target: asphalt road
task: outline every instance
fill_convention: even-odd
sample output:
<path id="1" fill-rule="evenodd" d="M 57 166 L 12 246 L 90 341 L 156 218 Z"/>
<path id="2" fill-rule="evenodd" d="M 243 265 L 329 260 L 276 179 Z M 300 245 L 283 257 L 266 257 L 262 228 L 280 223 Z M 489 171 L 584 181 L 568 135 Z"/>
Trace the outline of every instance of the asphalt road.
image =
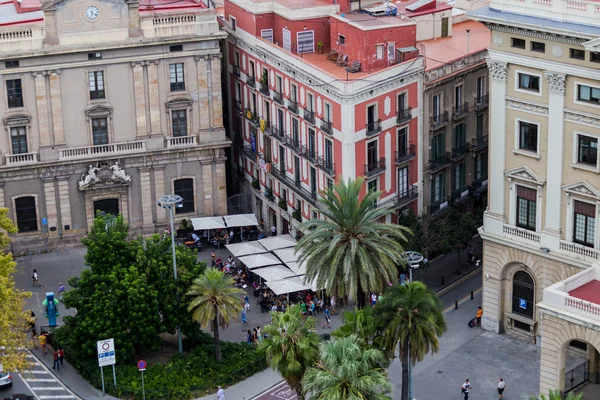
<path id="1" fill-rule="evenodd" d="M 19 394 L 27 394 L 31 395 L 31 391 L 27 387 L 20 376 L 15 373 L 11 373 L 13 380 L 13 384 L 12 388 L 6 389 L 0 389 L 0 400 L 10 395 Z"/>
<path id="2" fill-rule="evenodd" d="M 460 301 L 466 297 L 470 295 L 471 291 L 476 291 L 482 287 L 482 273 L 480 268 L 477 272 L 451 289 L 443 292 L 439 297 L 443 305 L 444 309 L 454 305 L 455 301 Z"/>

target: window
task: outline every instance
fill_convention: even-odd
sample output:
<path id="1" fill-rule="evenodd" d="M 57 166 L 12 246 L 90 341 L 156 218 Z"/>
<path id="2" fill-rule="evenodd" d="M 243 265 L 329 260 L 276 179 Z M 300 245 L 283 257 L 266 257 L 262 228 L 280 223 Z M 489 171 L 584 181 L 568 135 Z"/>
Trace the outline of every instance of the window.
<path id="1" fill-rule="evenodd" d="M 236 50 L 234 53 L 234 66 L 239 67 L 240 65 L 240 55 L 238 51 Z"/>
<path id="2" fill-rule="evenodd" d="M 531 51 L 545 53 L 545 43 L 533 41 L 531 41 L 530 46 Z"/>
<path id="3" fill-rule="evenodd" d="M 406 109 L 407 105 L 407 101 L 406 100 L 407 98 L 406 93 L 402 93 L 397 95 L 397 109 L 398 111 L 402 111 Z"/>
<path id="4" fill-rule="evenodd" d="M 589 247 L 594 247 L 595 235 L 595 219 L 596 209 L 595 205 L 575 200 L 574 203 L 574 224 L 573 241 Z"/>
<path id="5" fill-rule="evenodd" d="M 379 141 L 375 140 L 370 142 L 367 145 L 367 163 L 369 166 L 373 166 L 378 160 L 378 142 Z"/>
<path id="6" fill-rule="evenodd" d="M 446 195 L 446 174 L 445 172 L 438 175 L 433 178 L 433 182 L 431 188 L 432 193 L 431 194 L 431 202 L 442 202 Z"/>
<path id="7" fill-rule="evenodd" d="M 431 139 L 431 153 L 430 160 L 434 161 L 438 160 L 442 160 L 445 155 L 445 132 L 440 134 L 434 135 Z"/>
<path id="8" fill-rule="evenodd" d="M 310 154 L 314 157 L 316 150 L 316 134 L 313 128 L 308 128 L 308 149 Z"/>
<path id="9" fill-rule="evenodd" d="M 570 58 L 575 59 L 581 60 L 585 60 L 585 51 L 583 50 L 571 48 L 570 51 Z"/>
<path id="10" fill-rule="evenodd" d="M 95 146 L 108 144 L 108 135 L 107 122 L 107 118 L 93 118 L 92 121 L 92 125 L 93 143 Z"/>
<path id="11" fill-rule="evenodd" d="M 20 233 L 30 232 L 34 232 L 38 231 L 35 197 L 30 196 L 28 197 L 22 197 L 15 199 L 15 210 L 17 222 L 17 227 Z"/>
<path id="12" fill-rule="evenodd" d="M 582 135 L 578 135 L 578 156 L 577 160 L 579 164 L 580 163 L 597 166 L 598 148 L 598 139 Z"/>
<path id="13" fill-rule="evenodd" d="M 540 77 L 526 74 L 522 73 L 518 73 L 518 87 L 521 89 L 529 90 L 537 92 L 541 91 L 540 90 Z"/>
<path id="14" fill-rule="evenodd" d="M 314 111 L 314 98 L 312 94 L 311 93 L 307 93 L 307 102 L 306 109 L 309 111 Z"/>
<path id="15" fill-rule="evenodd" d="M 511 38 L 511 46 L 514 48 L 525 49 L 525 40 L 523 39 L 515 38 Z"/>
<path id="16" fill-rule="evenodd" d="M 266 41 L 273 42 L 273 29 L 264 29 L 262 30 L 261 31 L 261 38 L 265 39 Z"/>
<path id="17" fill-rule="evenodd" d="M 28 153 L 27 139 L 26 134 L 26 126 L 17 126 L 15 127 L 11 127 L 11 134 L 12 154 L 21 154 Z"/>
<path id="18" fill-rule="evenodd" d="M 329 169 L 332 165 L 333 161 L 333 145 L 331 140 L 325 139 L 324 142 L 325 144 L 324 149 L 325 147 L 324 154 L 324 160 L 326 164 L 326 165 Z"/>
<path id="19" fill-rule="evenodd" d="M 344 35 L 339 34 L 338 37 L 338 44 L 341 45 L 345 45 L 346 43 L 346 39 Z"/>
<path id="20" fill-rule="evenodd" d="M 102 59 L 102 53 L 100 52 L 96 52 L 94 53 L 88 53 L 88 60 L 101 59 Z"/>
<path id="21" fill-rule="evenodd" d="M 378 115 L 377 110 L 377 105 L 375 104 L 376 105 L 371 105 L 367 107 L 367 123 L 369 126 L 368 130 L 370 131 L 376 129 L 376 126 L 374 126 L 378 119 L 377 120 Z"/>
<path id="22" fill-rule="evenodd" d="M 462 163 L 453 168 L 453 173 L 452 180 L 453 190 L 457 191 L 458 190 L 462 190 L 465 185 L 465 174 L 466 168 L 465 163 Z"/>
<path id="23" fill-rule="evenodd" d="M 176 214 L 190 213 L 195 211 L 194 202 L 194 196 L 193 179 L 189 178 L 185 179 L 179 179 L 174 181 L 174 193 L 182 197 L 181 207 L 175 207 Z"/>
<path id="24" fill-rule="evenodd" d="M 272 161 L 272 142 L 270 137 L 264 136 L 263 139 L 263 145 L 264 151 L 263 158 L 267 163 L 271 163 Z M 268 187 L 271 188 L 271 186 Z"/>
<path id="25" fill-rule="evenodd" d="M 306 53 L 310 53 L 314 52 L 314 30 L 304 31 L 297 32 L 297 53 L 300 54 Z"/>
<path id="26" fill-rule="evenodd" d="M 596 103 L 600 103 L 600 88 L 591 87 L 583 85 L 578 85 L 578 100 L 581 101 L 591 102 Z"/>
<path id="27" fill-rule="evenodd" d="M 453 146 L 455 149 L 459 149 L 466 145 L 466 127 L 464 123 L 455 126 L 454 129 L 454 136 L 453 140 L 454 140 Z"/>
<path id="28" fill-rule="evenodd" d="M 397 130 L 397 142 L 398 150 L 400 157 L 402 157 L 407 156 L 408 142 L 408 129 L 405 127 Z"/>
<path id="29" fill-rule="evenodd" d="M 485 83 L 484 78 L 486 78 L 482 76 L 477 78 L 477 89 L 476 87 L 477 93 L 477 99 L 480 100 L 481 100 L 484 95 L 485 87 Z"/>
<path id="30" fill-rule="evenodd" d="M 230 22 L 232 31 L 236 31 L 236 18 L 232 16 L 230 16 Z"/>
<path id="31" fill-rule="evenodd" d="M 530 151 L 537 152 L 538 130 L 538 126 L 535 124 L 527 123 L 519 120 L 519 149 Z"/>
<path id="32" fill-rule="evenodd" d="M 324 102 L 324 109 L 323 118 L 325 122 L 331 122 L 332 120 L 332 113 L 331 111 L 332 107 L 330 103 Z"/>
<path id="33" fill-rule="evenodd" d="M 368 181 L 367 184 L 367 191 L 370 192 L 377 192 L 378 189 L 377 188 L 378 179 L 373 179 L 375 180 Z"/>
<path id="34" fill-rule="evenodd" d="M 590 55 L 590 60 L 591 62 L 600 63 L 600 53 L 596 52 L 591 52 Z"/>
<path id="35" fill-rule="evenodd" d="M 295 84 L 291 84 L 290 98 L 291 100 L 292 101 L 296 103 L 298 98 L 297 95 L 297 87 Z"/>
<path id="36" fill-rule="evenodd" d="M 477 137 L 481 137 L 484 136 L 484 115 L 482 114 L 478 114 L 476 118 L 476 135 Z"/>
<path id="37" fill-rule="evenodd" d="M 409 184 L 408 177 L 408 167 L 403 167 L 405 168 L 398 169 L 398 196 L 401 198 L 406 197 L 408 194 L 408 188 Z"/>
<path id="38" fill-rule="evenodd" d="M 441 94 L 437 94 L 433 96 L 432 101 L 432 108 L 434 121 L 438 122 L 441 112 L 441 103 L 442 97 L 441 99 Z"/>
<path id="39" fill-rule="evenodd" d="M 282 92 L 283 94 L 283 81 L 281 76 L 277 76 L 276 79 L 276 92 L 281 94 Z"/>
<path id="40" fill-rule="evenodd" d="M 170 89 L 173 93 L 173 91 L 181 91 L 185 90 L 184 73 L 184 64 L 182 63 L 169 64 L 170 72 Z"/>
<path id="41" fill-rule="evenodd" d="M 255 77 L 255 65 L 254 61 L 250 60 L 249 59 L 248 68 L 248 75 L 251 77 Z"/>
<path id="42" fill-rule="evenodd" d="M 21 79 L 14 79 L 10 80 L 6 80 L 6 84 L 8 101 L 8 108 L 14 108 L 23 107 L 23 99 L 22 86 Z"/>
<path id="43" fill-rule="evenodd" d="M 172 113 L 172 133 L 173 137 L 180 137 L 187 136 L 187 110 L 173 110 Z"/>
<path id="44" fill-rule="evenodd" d="M 7 60 L 9 61 L 5 61 L 5 68 L 15 68 L 19 67 L 19 60 Z"/>
<path id="45" fill-rule="evenodd" d="M 387 48 L 387 59 L 390 60 L 395 60 L 395 44 L 393 41 L 392 43 L 388 43 Z"/>
<path id="46" fill-rule="evenodd" d="M 461 85 L 455 87 L 455 105 L 456 107 L 460 107 L 462 104 L 463 86 Z"/>
<path id="47" fill-rule="evenodd" d="M 441 37 L 447 37 L 449 34 L 449 18 L 447 17 L 443 17 L 441 20 Z"/>
<path id="48" fill-rule="evenodd" d="M 172 52 L 179 52 L 183 51 L 183 46 L 181 45 L 172 45 L 169 47 L 169 51 Z"/>
<path id="49" fill-rule="evenodd" d="M 376 47 L 376 59 L 378 60 L 382 60 L 384 57 L 384 45 L 382 44 L 377 44 Z"/>
<path id="50" fill-rule="evenodd" d="M 88 76 L 90 96 L 90 100 L 100 99 L 104 99 L 105 97 L 103 71 L 92 71 L 88 72 Z"/>
<path id="51" fill-rule="evenodd" d="M 283 49 L 287 51 L 291 51 L 291 35 L 290 31 L 284 28 L 283 27 L 282 32 Z"/>
<path id="52" fill-rule="evenodd" d="M 513 278 L 513 287 L 512 312 L 518 314 L 533 318 L 534 301 L 534 281 L 528 273 L 524 271 L 517 271 Z M 522 326 L 528 328 L 530 326 L 521 322 Z"/>
<path id="53" fill-rule="evenodd" d="M 480 180 L 487 180 L 488 175 L 487 170 L 488 169 L 487 152 L 484 152 L 479 155 L 476 160 L 475 167 L 475 179 Z"/>
<path id="54" fill-rule="evenodd" d="M 536 230 L 537 208 L 537 190 L 517 185 L 517 207 L 516 224 L 517 226 L 525 229 L 534 231 Z"/>
<path id="55" fill-rule="evenodd" d="M 294 142 L 294 143 L 298 144 L 299 142 L 299 122 L 297 119 L 293 118 L 292 121 L 292 138 Z"/>

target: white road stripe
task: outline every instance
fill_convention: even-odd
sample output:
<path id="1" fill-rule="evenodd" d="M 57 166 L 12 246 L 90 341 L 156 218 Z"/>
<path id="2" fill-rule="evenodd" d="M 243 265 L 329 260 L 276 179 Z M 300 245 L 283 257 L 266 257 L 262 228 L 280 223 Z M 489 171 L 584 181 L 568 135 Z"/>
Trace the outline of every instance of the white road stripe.
<path id="1" fill-rule="evenodd" d="M 57 382 L 57 380 L 56 379 L 46 378 L 41 379 L 39 378 L 28 378 L 24 380 L 30 382 Z"/>
<path id="2" fill-rule="evenodd" d="M 47 399 L 76 399 L 76 397 L 72 395 L 43 395 L 38 397 L 42 400 Z"/>
<path id="3" fill-rule="evenodd" d="M 47 371 L 35 370 L 27 370 L 29 371 L 25 371 L 24 374 L 49 374 L 51 373 Z"/>
<path id="4" fill-rule="evenodd" d="M 51 399 L 61 398 L 70 399 L 82 399 L 76 395 L 59 380 L 57 379 L 51 379 L 47 380 L 41 379 L 29 379 L 29 381 L 38 382 L 55 382 L 59 385 L 63 387 L 64 391 L 70 394 L 68 395 L 60 395 L 48 396 L 50 395 L 43 396 L 39 395 L 31 389 L 31 386 L 27 382 L 24 378 L 23 380 L 26 385 L 31 391 L 36 399 L 36 400 Z M 38 357 L 30 353 L 32 357 L 36 359 L 40 365 L 41 368 L 49 373 L 53 376 L 55 376 L 50 370 L 49 368 L 44 365 Z M 56 397 L 58 396 L 67 396 L 65 397 Z M 38 390 L 42 391 L 45 389 L 40 389 Z"/>
<path id="5" fill-rule="evenodd" d="M 66 390 L 62 387 L 31 387 L 32 390 L 45 390 L 49 391 Z"/>

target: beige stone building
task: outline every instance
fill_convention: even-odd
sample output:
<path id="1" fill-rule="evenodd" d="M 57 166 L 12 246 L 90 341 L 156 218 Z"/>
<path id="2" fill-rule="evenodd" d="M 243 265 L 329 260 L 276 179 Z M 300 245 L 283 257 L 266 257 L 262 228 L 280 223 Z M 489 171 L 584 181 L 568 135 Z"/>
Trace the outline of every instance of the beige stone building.
<path id="1" fill-rule="evenodd" d="M 599 280 L 600 238 L 599 226 L 596 222 L 600 208 L 600 161 L 598 157 L 598 141 L 600 137 L 600 6 L 598 2 L 549 0 L 539 1 L 492 0 L 490 6 L 470 12 L 471 18 L 483 22 L 491 31 L 488 65 L 490 70 L 490 122 L 489 199 L 481 235 L 484 241 L 483 268 L 483 327 L 491 331 L 520 333 L 541 345 L 540 390 L 545 393 L 553 387 L 567 392 L 579 384 L 598 381 L 598 351 L 600 344 Z M 566 366 L 566 351 L 574 347 L 584 348 L 588 358 L 577 375 Z"/>
<path id="2" fill-rule="evenodd" d="M 154 1 L 143 5 L 134 0 L 61 0 L 57 1 L 16 0 L 0 3 L 0 115 L 5 139 L 0 140 L 0 206 L 7 206 L 19 232 L 13 240 L 14 251 L 50 246 L 79 237 L 88 231 L 95 211 L 122 213 L 134 232 L 151 232 L 165 228 L 166 212 L 155 205 L 162 195 L 175 192 L 184 198 L 183 206 L 176 209 L 178 218 L 226 213 L 225 150 L 230 144 L 226 138 L 222 119 L 221 56 L 219 43 L 226 35 L 220 32 L 215 10 L 193 1 L 170 2 Z"/>

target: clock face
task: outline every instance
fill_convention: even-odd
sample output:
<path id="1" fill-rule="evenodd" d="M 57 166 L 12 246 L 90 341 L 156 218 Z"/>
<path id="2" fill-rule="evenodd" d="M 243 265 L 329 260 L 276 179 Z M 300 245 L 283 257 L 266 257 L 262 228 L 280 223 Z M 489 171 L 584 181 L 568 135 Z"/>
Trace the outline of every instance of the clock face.
<path id="1" fill-rule="evenodd" d="M 99 9 L 95 6 L 90 6 L 86 8 L 85 13 L 86 18 L 90 20 L 96 20 L 99 16 Z"/>

